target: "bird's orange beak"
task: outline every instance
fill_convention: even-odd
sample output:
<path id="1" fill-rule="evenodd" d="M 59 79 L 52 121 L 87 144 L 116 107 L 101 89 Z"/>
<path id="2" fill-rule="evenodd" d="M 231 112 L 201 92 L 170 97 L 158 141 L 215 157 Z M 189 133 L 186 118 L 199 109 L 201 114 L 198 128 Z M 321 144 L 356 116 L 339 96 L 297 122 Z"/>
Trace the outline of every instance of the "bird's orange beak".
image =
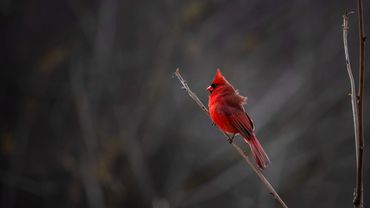
<path id="1" fill-rule="evenodd" d="M 211 92 L 213 90 L 212 86 L 209 86 L 207 89 L 207 91 Z"/>

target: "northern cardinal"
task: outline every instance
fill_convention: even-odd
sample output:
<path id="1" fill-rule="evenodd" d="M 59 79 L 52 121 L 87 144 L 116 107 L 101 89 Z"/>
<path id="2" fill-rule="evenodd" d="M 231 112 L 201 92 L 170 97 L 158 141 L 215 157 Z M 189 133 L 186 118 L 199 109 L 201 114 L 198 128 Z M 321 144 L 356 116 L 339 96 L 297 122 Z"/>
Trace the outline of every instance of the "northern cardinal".
<path id="1" fill-rule="evenodd" d="M 210 116 L 212 120 L 229 138 L 229 142 L 232 143 L 234 136 L 240 134 L 251 149 L 254 158 L 257 164 L 261 169 L 265 169 L 269 163 L 269 159 L 263 148 L 257 139 L 254 133 L 254 126 L 252 121 L 245 111 L 243 106 L 246 102 L 247 98 L 240 95 L 238 91 L 228 82 L 218 69 L 214 79 L 211 85 L 206 89 L 210 92 L 209 99 L 209 104 L 208 104 Z"/>

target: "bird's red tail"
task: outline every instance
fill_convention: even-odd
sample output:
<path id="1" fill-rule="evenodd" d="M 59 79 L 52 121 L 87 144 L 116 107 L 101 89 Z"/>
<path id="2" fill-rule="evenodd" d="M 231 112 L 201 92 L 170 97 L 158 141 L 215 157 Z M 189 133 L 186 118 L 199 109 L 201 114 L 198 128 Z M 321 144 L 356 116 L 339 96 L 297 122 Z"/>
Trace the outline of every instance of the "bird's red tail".
<path id="1" fill-rule="evenodd" d="M 264 169 L 269 165 L 270 161 L 266 153 L 256 137 L 254 135 L 249 138 L 248 139 L 244 138 L 245 140 L 249 145 L 251 149 L 252 153 L 253 156 L 258 166 L 262 169 Z"/>

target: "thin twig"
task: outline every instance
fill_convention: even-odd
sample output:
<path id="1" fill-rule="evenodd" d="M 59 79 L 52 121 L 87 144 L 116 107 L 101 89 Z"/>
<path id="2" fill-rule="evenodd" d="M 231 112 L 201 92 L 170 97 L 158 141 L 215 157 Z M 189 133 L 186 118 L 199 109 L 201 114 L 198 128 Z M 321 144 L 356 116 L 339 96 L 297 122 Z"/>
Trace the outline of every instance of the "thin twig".
<path id="1" fill-rule="evenodd" d="M 351 88 L 351 100 L 353 117 L 355 136 L 356 161 L 356 185 L 354 193 L 353 203 L 355 208 L 363 207 L 363 134 L 361 134 L 362 128 L 362 109 L 361 111 L 358 109 L 362 108 L 362 99 L 363 95 L 357 95 L 356 90 L 355 84 L 351 67 L 348 49 L 348 44 L 347 42 L 349 26 L 348 19 L 348 15 L 352 13 L 346 12 L 343 16 L 343 40 L 347 70 L 349 76 Z M 359 88 L 363 87 L 363 82 L 361 87 L 361 80 L 360 83 Z M 360 64 L 362 60 L 360 54 Z M 361 105 L 359 104 L 361 99 Z M 361 65 L 360 70 L 361 72 Z"/>
<path id="2" fill-rule="evenodd" d="M 280 197 L 273 187 L 260 170 L 260 169 L 255 166 L 253 162 L 251 162 L 249 158 L 245 152 L 236 144 L 232 143 L 233 147 L 238 151 L 245 161 L 252 169 L 270 192 L 271 194 L 280 205 L 284 208 L 288 208 L 288 207 Z M 176 69 L 175 73 L 174 74 L 182 84 L 182 87 L 197 104 L 202 110 L 204 112 L 209 116 L 209 113 L 207 108 L 200 100 L 196 95 L 194 92 L 192 92 L 187 83 L 180 74 L 179 69 Z M 222 132 L 225 136 L 225 137 L 229 138 L 228 137 L 224 132 Z"/>
<path id="3" fill-rule="evenodd" d="M 358 112 L 358 125 L 359 123 L 358 130 L 359 132 L 357 152 L 358 152 L 357 168 L 357 172 L 356 189 L 354 196 L 354 200 L 353 202 L 355 207 L 363 207 L 363 160 L 364 142 L 363 119 L 363 104 L 364 90 L 365 68 L 365 42 L 366 38 L 364 29 L 363 6 L 363 0 L 358 0 L 357 15 L 358 13 L 358 23 L 359 45 L 359 75 L 358 96 L 357 94 L 358 100 L 357 104 Z"/>
<path id="4" fill-rule="evenodd" d="M 357 151 L 358 147 L 358 136 L 359 138 L 358 131 L 358 111 L 356 103 L 357 103 L 356 90 L 353 74 L 351 69 L 350 58 L 349 59 L 348 44 L 347 39 L 348 35 L 348 31 L 349 27 L 348 22 L 348 15 L 351 13 L 346 12 L 343 16 L 343 38 L 345 57 L 346 63 L 348 75 L 349 75 L 351 90 L 350 96 L 351 96 L 352 109 L 354 126 L 355 132 L 355 146 Z M 356 160 L 357 162 L 358 160 L 358 155 L 356 151 Z"/>

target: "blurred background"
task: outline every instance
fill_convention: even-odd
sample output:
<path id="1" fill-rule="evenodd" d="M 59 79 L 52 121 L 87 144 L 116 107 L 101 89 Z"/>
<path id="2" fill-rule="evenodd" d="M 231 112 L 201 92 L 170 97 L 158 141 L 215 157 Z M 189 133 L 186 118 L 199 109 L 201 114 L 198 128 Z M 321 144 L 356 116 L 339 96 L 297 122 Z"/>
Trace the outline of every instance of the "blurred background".
<path id="1" fill-rule="evenodd" d="M 1 26 L 0 115 L 0 208 L 25 207 L 72 207 L 92 208 L 137 207 L 170 208 L 184 207 L 276 207 L 275 202 L 253 172 L 198 107 L 182 89 L 173 73 L 178 66 L 183 76 L 204 103 L 208 102 L 206 87 L 210 84 L 218 67 L 241 94 L 249 97 L 246 109 L 256 124 L 256 133 L 271 159 L 271 165 L 264 172 L 289 207 L 351 207 L 355 178 L 355 160 L 353 123 L 351 110 L 349 81 L 345 66 L 342 36 L 342 15 L 346 9 L 356 10 L 356 1 L 287 0 L 283 1 L 234 0 L 172 1 L 122 1 L 116 0 L 94 1 L 79 0 L 55 1 L 40 0 L 26 1 L 3 0 L 0 4 Z M 357 81 L 358 50 L 356 14 L 350 17 L 349 46 L 353 70 Z M 369 119 L 370 71 L 367 70 L 365 106 L 365 144 L 369 147 Z M 365 148 L 365 204 L 370 205 L 370 148 Z M 370 35 L 370 3 L 365 1 L 365 32 Z M 249 149 L 238 137 L 235 141 L 249 153 Z M 369 67 L 370 52 L 367 46 L 367 62 Z"/>

